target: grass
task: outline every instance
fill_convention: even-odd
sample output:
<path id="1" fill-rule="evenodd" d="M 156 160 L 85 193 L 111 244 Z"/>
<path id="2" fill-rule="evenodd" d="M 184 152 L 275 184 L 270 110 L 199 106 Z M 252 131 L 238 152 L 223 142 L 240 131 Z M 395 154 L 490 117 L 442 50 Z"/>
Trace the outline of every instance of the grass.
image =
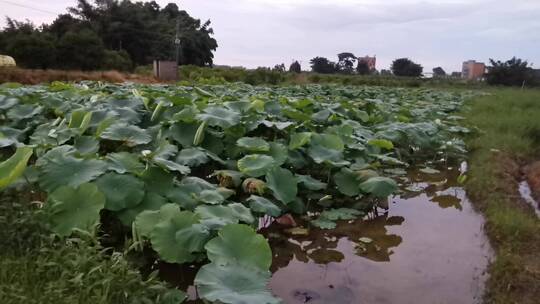
<path id="1" fill-rule="evenodd" d="M 114 253 L 101 247 L 92 236 L 83 234 L 66 240 L 60 240 L 49 235 L 39 218 L 37 208 L 25 203 L 15 201 L 13 196 L 3 192 L 0 201 L 0 273 L 0 304 L 36 304 L 40 303 L 71 304 L 76 303 L 80 304 L 163 303 L 178 295 L 168 289 L 166 285 L 153 276 L 143 280 L 138 270 L 129 264 L 123 253 Z"/>
<path id="2" fill-rule="evenodd" d="M 494 89 L 488 95 L 478 98 L 470 103 L 464 114 L 470 126 L 479 128 L 477 133 L 468 139 L 468 145 L 471 151 L 469 158 L 469 181 L 466 186 L 469 195 L 475 204 L 486 215 L 486 231 L 496 251 L 496 258 L 490 267 L 490 277 L 487 288 L 486 303 L 508 304 L 513 303 L 537 303 L 540 298 L 540 221 L 529 206 L 520 200 L 517 185 L 521 177 L 520 169 L 523 165 L 540 159 L 540 90 Z"/>

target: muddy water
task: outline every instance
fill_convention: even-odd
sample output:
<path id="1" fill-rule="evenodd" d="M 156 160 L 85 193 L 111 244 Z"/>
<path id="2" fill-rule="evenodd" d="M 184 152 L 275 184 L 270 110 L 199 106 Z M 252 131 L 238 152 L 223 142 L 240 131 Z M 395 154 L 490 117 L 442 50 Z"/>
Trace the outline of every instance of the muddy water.
<path id="1" fill-rule="evenodd" d="M 441 174 L 427 175 L 418 173 L 408 176 L 417 182 L 408 188 L 423 191 L 409 192 L 393 199 L 388 211 L 352 222 L 342 222 L 334 231 L 312 229 L 308 236 L 285 237 L 272 234 L 271 242 L 275 255 L 270 286 L 273 292 L 287 303 L 403 303 L 428 304 L 459 303 L 463 304 L 480 302 L 486 277 L 485 271 L 492 253 L 482 227 L 484 222 L 481 216 L 473 211 L 462 189 L 453 184 L 457 173 L 453 171 Z"/>
<path id="2" fill-rule="evenodd" d="M 403 304 L 467 304 L 480 302 L 486 277 L 485 272 L 492 254 L 488 241 L 483 232 L 483 218 L 473 210 L 463 191 L 455 182 L 459 170 L 450 170 L 435 174 L 426 174 L 415 171 L 402 177 L 404 192 L 391 200 L 387 211 L 382 210 L 355 221 L 340 221 L 336 229 L 326 230 L 311 228 L 308 235 L 290 235 L 276 222 L 261 230 L 269 240 L 274 256 L 272 267 L 273 276 L 269 286 L 274 294 L 283 299 L 285 303 L 344 304 L 398 303 Z M 160 276 L 178 285 L 183 290 L 187 289 L 190 297 L 189 303 L 198 303 L 196 289 L 191 285 L 198 267 L 183 267 L 160 264 Z M 303 219 L 297 218 L 298 225 L 309 226 Z"/>

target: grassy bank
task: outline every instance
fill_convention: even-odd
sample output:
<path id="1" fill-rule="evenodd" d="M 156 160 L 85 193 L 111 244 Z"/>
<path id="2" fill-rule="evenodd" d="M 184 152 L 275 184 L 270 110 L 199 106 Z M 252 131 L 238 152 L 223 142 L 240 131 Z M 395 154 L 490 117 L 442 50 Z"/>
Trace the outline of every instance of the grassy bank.
<path id="1" fill-rule="evenodd" d="M 0 198 L 0 270 L 0 304 L 36 304 L 41 303 L 74 304 L 164 303 L 179 294 L 171 293 L 165 285 L 153 277 L 143 280 L 138 270 L 132 267 L 121 253 L 111 253 L 103 248 L 90 236 L 73 237 L 62 241 L 50 236 L 36 215 L 37 206 L 22 202 L 15 202 L 12 195 L 2 192 Z M 179 303 L 179 301 L 169 303 Z"/>
<path id="2" fill-rule="evenodd" d="M 521 168 L 527 164 L 540 159 L 540 90 L 497 89 L 491 91 L 490 95 L 479 98 L 470 103 L 465 115 L 470 125 L 480 129 L 467 140 L 471 151 L 469 159 L 470 167 L 467 190 L 473 201 L 485 215 L 487 221 L 486 230 L 496 250 L 496 259 L 490 268 L 491 276 L 488 283 L 486 303 L 537 303 L 540 298 L 540 221 L 529 206 L 519 198 L 518 183 L 521 178 Z"/>

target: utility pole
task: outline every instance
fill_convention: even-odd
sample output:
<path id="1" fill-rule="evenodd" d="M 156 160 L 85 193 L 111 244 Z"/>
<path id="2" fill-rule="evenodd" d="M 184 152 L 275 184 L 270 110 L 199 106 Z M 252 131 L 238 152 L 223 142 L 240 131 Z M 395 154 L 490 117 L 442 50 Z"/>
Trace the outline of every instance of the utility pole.
<path id="1" fill-rule="evenodd" d="M 180 35 L 180 20 L 181 19 L 177 18 L 176 23 L 176 34 L 175 36 L 174 43 L 176 47 L 176 64 L 179 65 L 180 63 L 181 42 Z"/>

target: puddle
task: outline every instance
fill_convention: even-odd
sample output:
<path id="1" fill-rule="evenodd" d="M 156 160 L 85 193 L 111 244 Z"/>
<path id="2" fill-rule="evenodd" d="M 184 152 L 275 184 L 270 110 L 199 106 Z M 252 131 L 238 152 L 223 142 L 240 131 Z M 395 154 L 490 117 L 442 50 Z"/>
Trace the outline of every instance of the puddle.
<path id="1" fill-rule="evenodd" d="M 480 303 L 486 278 L 485 271 L 492 255 L 488 241 L 483 232 L 483 218 L 473 210 L 462 189 L 450 181 L 457 177 L 458 171 L 432 175 L 412 174 L 413 184 L 423 192 L 411 192 L 393 199 L 388 211 L 377 215 L 373 214 L 369 218 L 352 222 L 342 222 L 333 231 L 312 229 L 309 236 L 270 238 L 275 257 L 272 269 L 274 273 L 270 285 L 273 292 L 287 303 L 333 303 L 337 304 L 378 303 L 430 303 Z M 360 242 L 359 238 L 367 238 L 368 243 Z"/>
<path id="2" fill-rule="evenodd" d="M 519 185 L 519 192 L 522 198 L 529 204 L 533 207 L 537 216 L 540 217 L 540 203 L 535 200 L 532 196 L 532 192 L 530 187 L 527 181 L 521 181 Z"/>
<path id="3" fill-rule="evenodd" d="M 332 230 L 311 229 L 308 235 L 289 235 L 276 223 L 262 218 L 261 226 L 267 227 L 260 231 L 268 237 L 274 255 L 272 267 L 273 276 L 269 285 L 273 293 L 289 304 L 303 303 L 322 304 L 383 304 L 388 303 L 413 304 L 465 304 L 481 302 L 486 278 L 485 270 L 493 253 L 483 230 L 484 219 L 473 210 L 462 189 L 455 183 L 459 169 L 434 174 L 410 173 L 401 179 L 413 182 L 402 187 L 410 190 L 391 200 L 388 211 L 381 210 L 372 213 L 362 219 L 339 222 L 337 228 Z M 198 268 L 159 264 L 160 276 L 188 291 L 191 303 L 198 303 L 196 291 L 191 284 Z M 299 218 L 296 223 L 308 227 L 306 222 Z"/>

